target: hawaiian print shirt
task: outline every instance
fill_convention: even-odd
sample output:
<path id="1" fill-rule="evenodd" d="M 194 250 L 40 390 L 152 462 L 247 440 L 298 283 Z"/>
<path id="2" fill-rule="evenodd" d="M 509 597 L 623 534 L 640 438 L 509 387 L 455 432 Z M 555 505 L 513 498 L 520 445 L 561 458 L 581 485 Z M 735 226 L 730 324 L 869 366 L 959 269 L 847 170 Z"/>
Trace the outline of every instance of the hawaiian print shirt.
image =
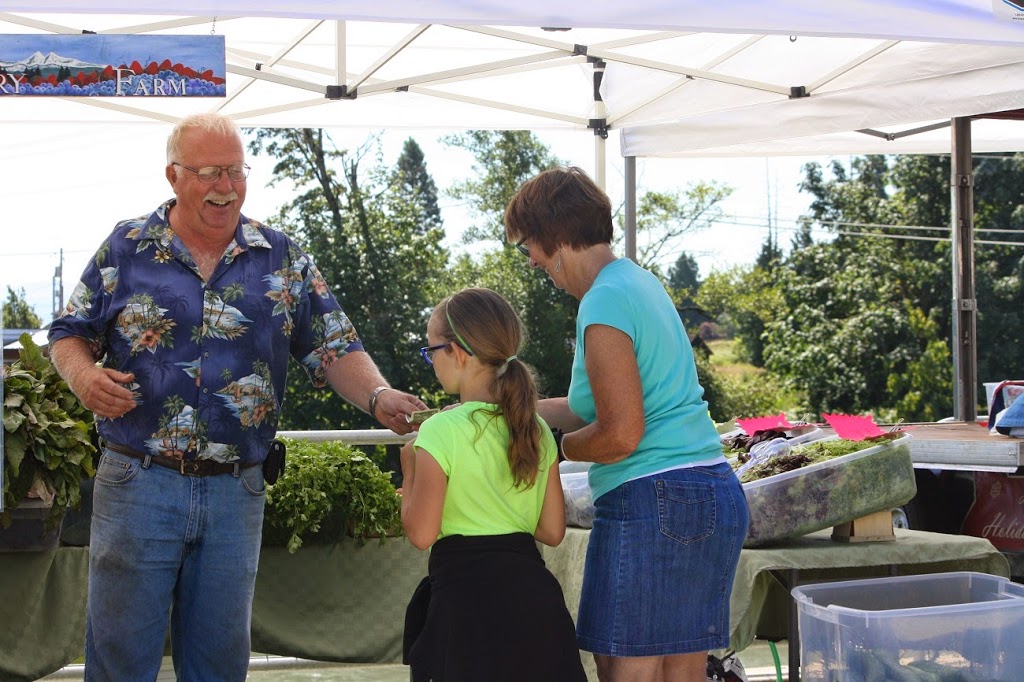
<path id="1" fill-rule="evenodd" d="M 118 419 L 101 419 L 97 429 L 104 440 L 144 452 L 178 458 L 247 463 L 263 461 L 275 435 L 281 412 L 289 353 L 301 363 L 316 386 L 326 386 L 325 369 L 339 357 L 364 347 L 311 258 L 283 233 L 241 216 L 233 241 L 227 247 L 210 281 L 205 281 L 191 256 L 166 221 L 173 198 L 150 215 L 120 222 L 87 266 L 62 315 L 50 325 L 49 343 L 68 336 L 84 338 L 106 367 L 135 375 L 129 388 L 135 393 L 137 407 Z"/>

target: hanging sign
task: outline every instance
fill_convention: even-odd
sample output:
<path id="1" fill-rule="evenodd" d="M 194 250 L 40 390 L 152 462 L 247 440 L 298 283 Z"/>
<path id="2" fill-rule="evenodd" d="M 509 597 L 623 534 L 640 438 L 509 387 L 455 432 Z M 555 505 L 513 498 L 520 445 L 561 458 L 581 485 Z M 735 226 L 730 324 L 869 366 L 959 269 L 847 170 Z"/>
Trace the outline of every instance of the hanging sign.
<path id="1" fill-rule="evenodd" d="M 96 34 L 56 35 L 0 34 L 0 96 L 119 97 L 222 97 L 226 95 L 225 76 L 226 72 L 224 35 L 102 35 Z"/>

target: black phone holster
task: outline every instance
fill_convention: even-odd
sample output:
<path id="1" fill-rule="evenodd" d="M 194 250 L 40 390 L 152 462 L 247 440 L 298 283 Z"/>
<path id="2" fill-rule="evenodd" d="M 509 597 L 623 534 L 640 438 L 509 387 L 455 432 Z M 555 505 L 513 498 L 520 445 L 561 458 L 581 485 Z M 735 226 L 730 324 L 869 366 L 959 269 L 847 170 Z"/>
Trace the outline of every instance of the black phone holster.
<path id="1" fill-rule="evenodd" d="M 285 469 L 286 451 L 284 442 L 277 440 L 273 440 L 269 452 L 262 465 L 262 469 L 265 482 L 269 485 L 275 484 Z"/>

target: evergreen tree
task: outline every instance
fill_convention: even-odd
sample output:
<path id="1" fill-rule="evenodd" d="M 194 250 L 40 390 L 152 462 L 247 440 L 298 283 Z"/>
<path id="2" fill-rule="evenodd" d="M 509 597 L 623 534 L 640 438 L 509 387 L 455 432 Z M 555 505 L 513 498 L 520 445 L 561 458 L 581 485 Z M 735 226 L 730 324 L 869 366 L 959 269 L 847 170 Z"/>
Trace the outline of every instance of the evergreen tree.
<path id="1" fill-rule="evenodd" d="M 410 137 L 404 143 L 402 153 L 398 160 L 394 176 L 395 187 L 399 197 L 418 206 L 422 217 L 422 229 L 427 230 L 442 227 L 442 219 L 438 203 L 437 189 L 434 180 L 427 170 L 423 152 L 415 140 Z"/>

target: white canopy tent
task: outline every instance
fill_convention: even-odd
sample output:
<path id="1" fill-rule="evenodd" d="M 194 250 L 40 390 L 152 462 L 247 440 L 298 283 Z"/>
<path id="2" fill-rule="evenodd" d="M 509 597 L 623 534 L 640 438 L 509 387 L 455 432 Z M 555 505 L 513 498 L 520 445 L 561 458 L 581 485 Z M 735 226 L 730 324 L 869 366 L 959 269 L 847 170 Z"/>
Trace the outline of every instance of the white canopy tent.
<path id="1" fill-rule="evenodd" d="M 218 110 L 248 127 L 571 129 L 595 136 L 595 176 L 604 182 L 604 137 L 608 128 L 621 128 L 624 157 L 725 153 L 750 156 L 771 145 L 797 149 L 791 138 L 818 141 L 813 153 L 852 150 L 837 144 L 851 130 L 955 118 L 1024 107 L 1024 93 L 1016 88 L 1024 74 L 1024 12 L 1004 0 L 949 0 L 940 4 L 908 0 L 852 0 L 842 3 L 796 0 L 762 3 L 737 0 L 621 3 L 609 0 L 563 3 L 494 0 L 357 2 L 350 0 L 189 0 L 169 6 L 149 0 L 0 0 L 0 33 L 214 33 L 226 36 L 228 95 L 225 99 L 0 97 L 0 124 L 92 123 L 165 124 L 199 109 Z M 975 377 L 958 377 L 958 405 L 973 404 Z M 978 148 L 1022 149 L 1018 136 Z M 957 305 L 973 304 L 973 278 L 969 293 Z M 630 199 L 632 178 L 627 177 L 627 204 Z"/>
<path id="2" fill-rule="evenodd" d="M 1024 26 L 1001 0 L 961 0 L 928 6 L 914 0 L 862 0 L 823 7 L 807 0 L 708 3 L 691 0 L 625 6 L 615 2 L 565 3 L 554 12 L 549 2 L 388 2 L 368 9 L 365 2 L 194 0 L 169 7 L 151 0 L 0 0 L 0 33 L 223 34 L 227 47 L 227 99 L 133 98 L 122 99 L 2 97 L 0 123 L 170 122 L 199 108 L 217 109 L 246 126 L 281 127 L 568 129 L 601 131 L 613 128 L 650 132 L 647 152 L 630 149 L 634 134 L 623 137 L 623 156 L 665 153 L 662 123 L 690 130 L 690 150 L 768 140 L 784 129 L 786 136 L 839 132 L 909 120 L 942 119 L 1024 106 L 1024 93 L 1013 88 L 1024 72 Z M 603 174 L 603 136 L 597 135 L 596 174 Z"/>

